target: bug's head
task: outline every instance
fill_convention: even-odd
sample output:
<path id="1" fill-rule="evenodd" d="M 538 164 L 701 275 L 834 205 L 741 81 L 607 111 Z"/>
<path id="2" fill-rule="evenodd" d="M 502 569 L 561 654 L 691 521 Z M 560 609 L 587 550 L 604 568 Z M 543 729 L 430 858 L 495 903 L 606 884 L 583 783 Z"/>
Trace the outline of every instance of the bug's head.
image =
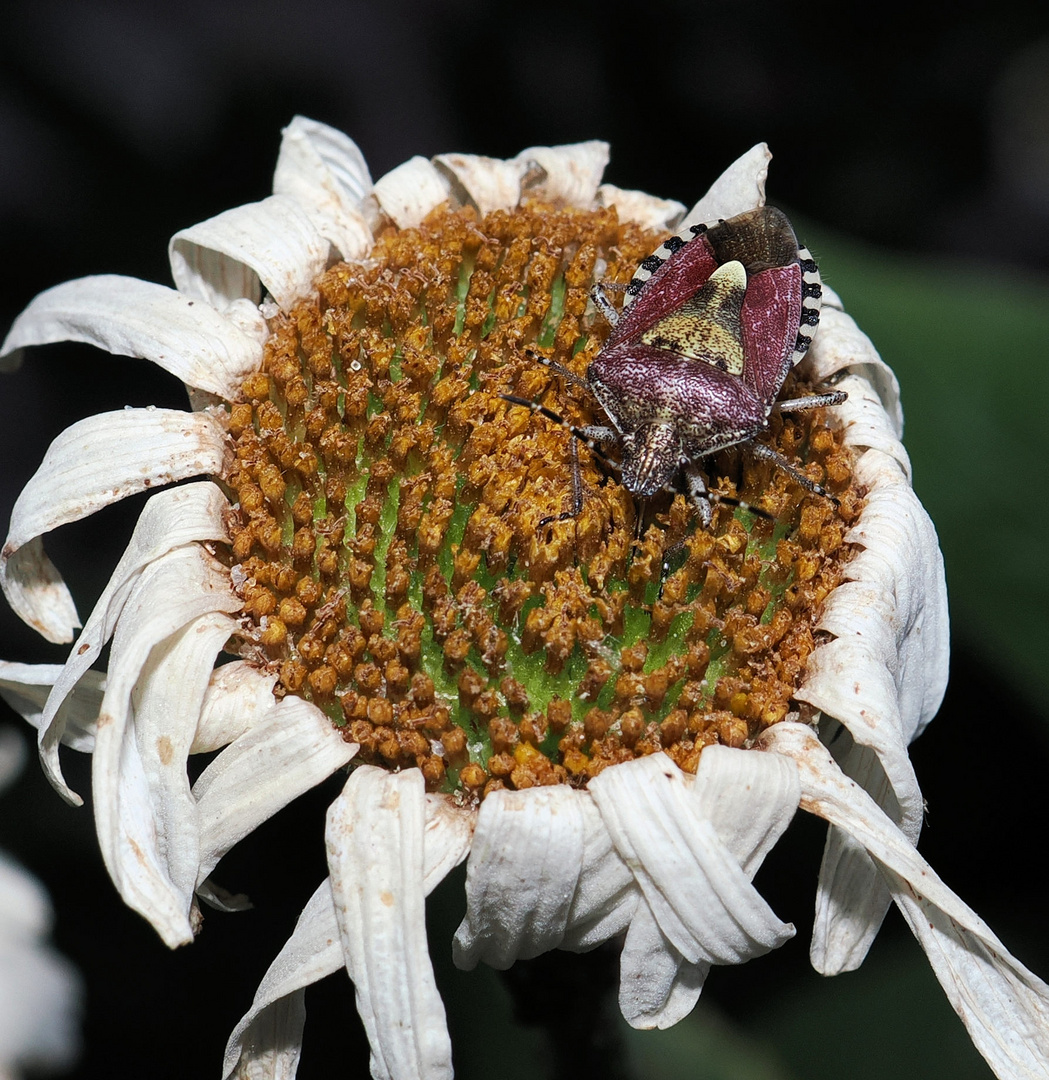
<path id="1" fill-rule="evenodd" d="M 681 441 L 672 425 L 664 423 L 648 423 L 623 436 L 621 447 L 621 473 L 623 485 L 632 493 L 643 496 L 652 496 L 670 482 L 679 465 L 681 456 Z"/>

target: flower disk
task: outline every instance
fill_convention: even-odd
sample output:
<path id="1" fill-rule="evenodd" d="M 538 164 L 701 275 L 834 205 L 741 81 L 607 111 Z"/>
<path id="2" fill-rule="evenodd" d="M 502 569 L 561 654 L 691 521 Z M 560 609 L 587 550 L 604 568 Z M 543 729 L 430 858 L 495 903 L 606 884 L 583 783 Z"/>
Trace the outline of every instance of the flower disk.
<path id="1" fill-rule="evenodd" d="M 741 452 L 715 458 L 716 492 L 749 501 L 769 517 L 719 504 L 709 531 L 701 528 L 682 494 L 635 502 L 610 469 L 579 448 L 584 505 L 572 517 L 573 437 L 565 428 L 501 398 L 504 393 L 535 399 L 579 426 L 594 421 L 594 403 L 527 354 L 535 345 L 581 376 L 600 348 L 607 329 L 587 303 L 594 279 L 625 281 L 661 236 L 618 221 L 615 209 L 573 210 L 531 203 L 513 211 L 436 210 L 416 229 L 386 229 L 364 263 L 335 265 L 322 276 L 316 297 L 274 320 L 262 370 L 247 379 L 228 420 L 237 460 L 222 478 L 238 503 L 232 534 L 232 579 L 254 626 L 246 654 L 280 672 L 277 692 L 311 699 L 361 750 L 356 762 L 422 770 L 429 790 L 478 795 L 555 783 L 583 785 L 607 766 L 662 750 L 691 773 L 706 745 L 749 746 L 765 727 L 784 719 L 812 649 L 819 606 L 840 580 L 851 549 L 843 540 L 863 501 L 851 478 L 851 453 L 820 412 L 772 416 L 771 445 L 836 495 L 839 503 L 807 493 L 783 474 Z"/>

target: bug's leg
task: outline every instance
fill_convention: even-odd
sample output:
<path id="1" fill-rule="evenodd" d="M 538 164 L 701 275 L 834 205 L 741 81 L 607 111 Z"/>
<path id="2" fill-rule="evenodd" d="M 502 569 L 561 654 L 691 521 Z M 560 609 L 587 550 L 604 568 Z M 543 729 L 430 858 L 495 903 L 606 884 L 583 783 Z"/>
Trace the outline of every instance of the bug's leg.
<path id="1" fill-rule="evenodd" d="M 523 351 L 529 359 L 549 369 L 570 383 L 579 387 L 592 397 L 594 393 L 586 381 L 559 363 L 543 355 L 530 346 L 526 346 Z"/>
<path id="2" fill-rule="evenodd" d="M 685 478 L 688 490 L 689 499 L 699 515 L 703 528 L 709 527 L 713 514 L 709 491 L 702 473 L 691 461 L 685 468 Z"/>
<path id="3" fill-rule="evenodd" d="M 807 491 L 825 497 L 837 505 L 838 499 L 820 485 L 810 479 L 796 468 L 780 454 L 763 444 L 754 442 L 749 444 L 748 448 L 757 456 L 772 463 L 785 472 L 796 482 Z"/>
<path id="4" fill-rule="evenodd" d="M 502 399 L 540 414 L 555 423 L 566 428 L 596 456 L 605 463 L 618 470 L 619 463 L 608 457 L 600 444 L 616 443 L 618 436 L 614 430 L 605 426 L 591 425 L 584 427 L 577 427 L 569 423 L 557 413 L 537 402 L 506 394 L 500 394 Z"/>
<path id="5" fill-rule="evenodd" d="M 619 320 L 619 313 L 612 304 L 607 294 L 607 284 L 598 282 L 594 284 L 590 292 L 590 298 L 610 326 L 614 328 Z"/>
<path id="6" fill-rule="evenodd" d="M 776 402 L 773 406 L 773 411 L 784 413 L 837 405 L 841 404 L 847 400 L 847 393 L 843 391 L 830 391 L 822 394 Z"/>
<path id="7" fill-rule="evenodd" d="M 572 505 L 570 510 L 541 519 L 537 524 L 537 528 L 541 528 L 548 524 L 577 518 L 583 510 L 584 498 L 578 451 L 578 440 L 572 440 L 570 444 L 570 464 L 572 484 Z"/>

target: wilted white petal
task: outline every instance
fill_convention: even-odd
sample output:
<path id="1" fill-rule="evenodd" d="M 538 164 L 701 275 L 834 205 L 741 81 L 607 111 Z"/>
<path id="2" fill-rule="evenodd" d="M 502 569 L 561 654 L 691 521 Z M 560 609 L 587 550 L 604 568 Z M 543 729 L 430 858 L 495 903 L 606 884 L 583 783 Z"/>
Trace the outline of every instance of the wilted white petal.
<path id="1" fill-rule="evenodd" d="M 259 344 L 210 307 L 164 286 L 118 275 L 104 275 L 72 280 L 39 294 L 17 318 L 0 352 L 1 356 L 28 346 L 64 341 L 86 342 L 110 353 L 147 359 L 178 377 L 185 384 L 229 399 L 236 398 L 241 381 L 259 366 L 261 359 Z"/>
<path id="2" fill-rule="evenodd" d="M 766 143 L 758 143 L 725 170 L 696 205 L 684 215 L 682 226 L 701 223 L 713 224 L 722 219 L 727 219 L 765 204 L 765 186 L 769 162 L 772 156 Z"/>
<path id="3" fill-rule="evenodd" d="M 249 662 L 238 660 L 223 665 L 214 671 L 202 705 L 191 753 L 207 753 L 226 746 L 259 724 L 274 705 L 273 689 L 277 678 L 276 674 L 265 674 Z"/>
<path id="4" fill-rule="evenodd" d="M 799 804 L 800 786 L 796 771 L 788 762 L 722 746 L 710 746 L 703 752 L 694 782 L 682 776 L 689 797 L 703 820 L 710 824 L 749 882 L 790 822 Z M 695 1006 L 710 966 L 704 958 L 691 963 L 659 930 L 660 921 L 643 899 L 630 926 L 622 960 L 620 998 L 625 1018 L 636 1028 L 671 1027 Z M 651 973 L 651 981 L 643 986 L 645 972 Z"/>
<path id="5" fill-rule="evenodd" d="M 876 859 L 898 906 L 928 955 L 933 970 L 976 1045 L 1000 1080 L 1039 1077 L 1049 1074 L 1049 987 L 1017 961 L 973 910 L 963 903 L 944 883 L 861 787 L 843 774 L 811 729 L 799 724 L 777 724 L 761 737 L 762 747 L 792 757 L 798 765 L 802 791 L 802 807 L 847 831 Z"/>
<path id="6" fill-rule="evenodd" d="M 471 154 L 450 153 L 438 155 L 432 159 L 433 165 L 451 180 L 453 193 L 463 202 L 471 202 L 483 216 L 495 209 L 509 210 L 516 207 L 520 199 L 520 183 L 522 170 L 520 163 Z"/>
<path id="7" fill-rule="evenodd" d="M 592 140 L 584 142 L 550 147 L 534 147 L 521 151 L 514 160 L 524 169 L 535 174 L 530 183 L 526 178 L 524 194 L 552 202 L 562 202 L 570 206 L 589 207 L 593 203 L 605 168 L 609 159 L 609 145 L 602 141 Z"/>
<path id="8" fill-rule="evenodd" d="M 14 1077 L 13 1069 L 64 1069 L 71 1065 L 79 1047 L 78 1018 L 81 989 L 78 974 L 65 959 L 46 946 L 42 939 L 51 927 L 51 906 L 39 882 L 0 851 L 0 1075 Z"/>
<path id="9" fill-rule="evenodd" d="M 256 303 L 244 297 L 231 301 L 222 312 L 222 317 L 237 327 L 243 333 L 257 343 L 260 348 L 264 347 L 270 333 L 266 320 Z M 237 391 L 231 400 L 239 400 L 241 395 L 237 387 Z"/>
<path id="10" fill-rule="evenodd" d="M 896 458 L 868 449 L 855 466 L 856 479 L 869 490 L 863 514 L 845 538 L 862 548 L 844 570 L 849 578 L 827 600 L 818 626 L 835 637 L 811 654 L 797 699 L 809 702 L 846 727 L 857 745 L 838 757 L 844 770 L 858 779 L 914 844 L 923 817 L 923 801 L 906 748 L 937 710 L 946 685 L 949 646 L 947 604 L 942 561 L 935 532 Z M 852 969 L 861 962 L 883 918 L 889 900 L 875 868 L 847 837 L 829 836 L 821 871 L 811 956 L 818 969 L 827 973 Z"/>
<path id="11" fill-rule="evenodd" d="M 620 222 L 634 222 L 646 229 L 669 229 L 674 227 L 687 209 L 684 205 L 676 200 L 659 198 L 642 191 L 622 189 L 610 184 L 604 183 L 597 189 L 596 198 L 597 203 L 602 206 L 615 206 Z"/>
<path id="12" fill-rule="evenodd" d="M 331 244 L 316 228 L 309 214 L 292 198 L 276 194 L 262 201 L 235 208 L 176 233 L 169 242 L 169 259 L 173 278 L 180 292 L 208 303 L 222 312 L 230 302 L 244 297 L 256 303 L 261 299 L 260 281 L 283 311 L 289 311 L 296 302 L 309 294 L 317 277 L 327 266 Z"/>
<path id="13" fill-rule="evenodd" d="M 623 1016 L 632 1027 L 642 1030 L 664 1029 L 674 1025 L 695 1007 L 710 967 L 709 963 L 690 964 L 664 936 L 647 903 L 641 898 L 625 938 L 620 964 L 619 1004 Z"/>
<path id="14" fill-rule="evenodd" d="M 273 181 L 273 193 L 290 197 L 313 218 L 317 230 L 335 246 L 346 261 L 362 258 L 372 246 L 372 234 L 360 208 L 372 188 L 371 177 L 364 157 L 354 141 L 340 131 L 302 116 L 295 116 L 282 133 L 282 141 Z"/>
<path id="15" fill-rule="evenodd" d="M 449 182 L 426 158 L 415 156 L 392 170 L 375 182 L 373 196 L 380 208 L 401 229 L 416 227 L 435 208 L 448 200 L 450 192 Z"/>
<path id="16" fill-rule="evenodd" d="M 40 536 L 62 525 L 81 519 L 110 504 L 142 490 L 194 476 L 221 472 L 225 451 L 225 436 L 219 423 L 208 414 L 149 408 L 99 414 L 73 424 L 54 440 L 37 472 L 24 487 L 12 511 L 9 533 L 0 558 L 0 584 L 14 612 L 51 642 L 69 642 L 79 621 L 68 589 L 44 552 Z"/>
<path id="17" fill-rule="evenodd" d="M 63 709 L 63 704 L 75 686 L 91 685 L 84 681 L 89 668 L 98 658 L 113 632 L 132 588 L 144 567 L 176 548 L 197 541 L 228 539 L 224 522 L 228 504 L 220 489 L 212 482 L 203 482 L 156 493 L 145 505 L 127 547 L 90 616 L 66 664 L 54 680 L 54 687 L 40 720 L 38 741 L 42 765 L 51 783 L 71 804 L 80 805 L 82 801 L 64 782 L 58 756 L 59 742 L 68 742 L 65 725 L 70 719 Z"/>
<path id="18" fill-rule="evenodd" d="M 510 967 L 517 958 L 528 959 L 558 946 L 564 934 L 584 855 L 584 820 L 580 802 L 586 797 L 566 786 L 556 785 L 516 791 L 504 790 L 492 793 L 481 804 L 467 870 L 467 913 L 453 940 L 453 960 L 460 969 L 471 970 L 481 960 L 500 971 Z"/>
<path id="19" fill-rule="evenodd" d="M 570 951 L 585 952 L 624 931 L 629 924 L 639 900 L 639 891 L 632 872 L 616 851 L 610 834 L 590 794 L 578 801 L 584 823 L 584 849 L 579 877 L 570 908 L 564 937 L 559 947 Z"/>
<path id="20" fill-rule="evenodd" d="M 43 725 L 44 708 L 54 684 L 66 669 L 61 665 L 36 665 L 0 662 L 0 696 L 29 723 L 39 730 Z M 90 753 L 94 746 L 95 728 L 106 682 L 104 672 L 86 671 L 63 701 L 57 717 L 62 730 L 61 741 L 75 750 Z"/>
<path id="21" fill-rule="evenodd" d="M 304 988 L 343 967 L 343 956 L 329 883 L 326 879 L 307 902 L 288 941 L 268 969 L 258 989 L 251 1007 L 235 1028 L 227 1044 L 223 1065 L 223 1080 L 293 1080 L 299 1060 L 305 1016 Z"/>
<path id="22" fill-rule="evenodd" d="M 738 861 L 693 799 L 681 772 L 665 754 L 659 753 L 605 770 L 588 785 L 621 856 L 630 866 L 663 933 L 689 962 L 740 963 L 777 947 L 794 935 L 794 927 L 779 920 L 750 883 Z M 764 794 L 751 801 L 756 808 Z"/>
<path id="23" fill-rule="evenodd" d="M 818 972 L 830 976 L 857 969 L 863 961 L 891 904 L 891 896 L 882 876 L 862 845 L 832 824 L 828 829 L 818 881 L 815 915 L 809 960 Z M 869 748 L 853 742 L 846 730 L 841 729 L 832 746 L 835 759 L 846 775 L 855 780 L 884 809 L 891 806 L 893 815 L 899 816 L 898 804 L 875 752 Z M 917 836 L 909 836 L 913 843 Z"/>
<path id="24" fill-rule="evenodd" d="M 142 669 L 132 692 L 134 717 L 133 732 L 144 775 L 146 799 L 152 810 L 157 858 L 174 890 L 188 912 L 198 878 L 199 836 L 197 804 L 191 793 L 187 767 L 191 743 L 216 656 L 233 633 L 237 624 L 221 612 L 210 612 L 190 622 L 182 632 L 155 646 Z"/>
<path id="25" fill-rule="evenodd" d="M 259 718 L 252 728 L 221 752 L 199 777 L 192 791 L 198 807 L 200 827 L 200 863 L 198 881 L 202 882 L 231 847 L 304 792 L 311 789 L 354 758 L 359 746 L 344 739 L 321 710 L 311 703 L 291 695 L 279 702 L 272 702 L 270 710 Z"/>
<path id="26" fill-rule="evenodd" d="M 355 985 L 358 1008 L 372 1049 L 371 1071 L 376 1080 L 407 1080 L 409 1076 L 437 1080 L 452 1077 L 451 1050 L 443 1006 L 436 987 L 426 939 L 424 904 L 424 841 L 425 807 L 424 780 L 418 769 L 395 774 L 364 765 L 352 774 L 343 792 L 329 810 L 326 834 L 332 889 L 347 968 Z"/>
<path id="27" fill-rule="evenodd" d="M 146 917 L 170 948 L 193 940 L 185 903 L 168 876 L 158 843 L 164 827 L 156 821 L 148 770 L 132 724 L 133 694 L 139 681 L 150 674 L 152 649 L 209 612 L 238 610 L 240 602 L 230 591 L 227 571 L 196 544 L 178 548 L 147 566 L 135 583 L 114 633 L 107 688 L 99 718 L 92 762 L 92 785 L 97 833 L 106 867 L 126 903 Z M 168 732 L 171 739 L 189 745 L 196 727 L 196 714 L 171 718 L 186 730 Z M 201 698 L 214 658 L 213 654 L 203 671 L 183 674 L 190 686 L 199 677 Z"/>
<path id="28" fill-rule="evenodd" d="M 898 438 L 902 437 L 903 419 L 899 384 L 893 371 L 879 356 L 868 336 L 861 331 L 851 317 L 828 302 L 828 290 L 825 286 L 819 329 L 802 365 L 803 370 L 818 382 L 825 381 L 838 372 L 847 369 L 863 377 L 873 386 L 887 413 Z"/>

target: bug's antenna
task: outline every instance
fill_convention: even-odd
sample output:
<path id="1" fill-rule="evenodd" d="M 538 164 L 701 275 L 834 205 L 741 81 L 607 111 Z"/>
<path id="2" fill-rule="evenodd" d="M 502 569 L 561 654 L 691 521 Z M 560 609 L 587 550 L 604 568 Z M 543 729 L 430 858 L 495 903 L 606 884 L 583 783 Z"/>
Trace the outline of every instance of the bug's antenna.
<path id="1" fill-rule="evenodd" d="M 599 440 L 611 441 L 615 436 L 611 429 L 593 426 L 581 428 L 571 424 L 556 412 L 537 402 L 507 394 L 499 394 L 501 398 L 513 404 L 527 408 L 546 417 L 553 422 L 567 429 L 579 440 L 584 443 L 591 452 L 604 463 L 618 470 L 620 470 L 620 463 L 612 459 L 602 450 Z"/>

